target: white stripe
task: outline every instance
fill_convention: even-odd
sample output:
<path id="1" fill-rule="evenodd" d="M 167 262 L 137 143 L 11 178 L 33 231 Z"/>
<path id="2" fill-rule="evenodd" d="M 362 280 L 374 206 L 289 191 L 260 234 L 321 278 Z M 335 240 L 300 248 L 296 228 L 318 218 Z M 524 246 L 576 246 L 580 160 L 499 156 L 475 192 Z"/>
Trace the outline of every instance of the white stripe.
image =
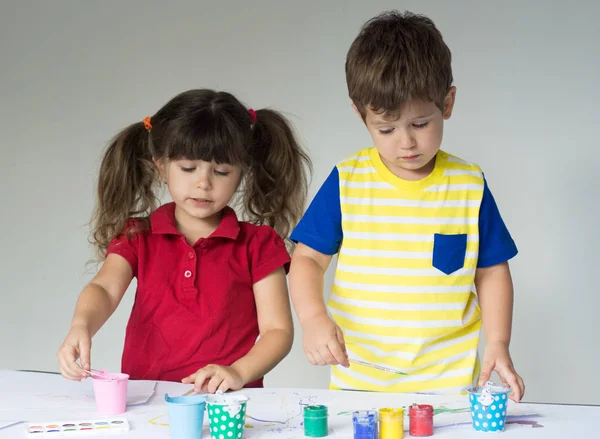
<path id="1" fill-rule="evenodd" d="M 354 378 L 373 385 L 384 386 L 394 385 L 399 383 L 420 382 L 458 377 L 472 374 L 473 370 L 472 368 L 466 368 L 447 371 L 439 374 L 413 374 L 406 376 L 402 376 L 398 378 L 387 380 L 378 379 L 338 365 L 339 366 L 332 366 L 335 367 L 343 373 L 348 375 Z"/>
<path id="2" fill-rule="evenodd" d="M 389 198 L 348 197 L 342 196 L 340 199 L 341 204 L 352 205 L 390 206 L 399 207 L 435 208 L 458 208 L 479 207 L 481 203 L 481 200 L 469 200 L 465 199 L 457 200 L 445 200 L 427 201 L 403 199 Z"/>
<path id="3" fill-rule="evenodd" d="M 344 166 L 346 167 L 338 167 L 338 172 L 347 172 L 355 174 L 363 174 L 376 173 L 376 169 L 373 167 L 369 167 L 361 168 L 349 166 Z"/>
<path id="4" fill-rule="evenodd" d="M 420 367 L 399 368 L 389 365 L 389 363 L 372 363 L 387 367 L 393 368 L 404 373 L 409 373 L 425 369 L 433 366 L 450 364 L 468 358 L 476 357 L 478 352 L 477 347 L 446 358 L 418 366 Z M 409 361 L 413 361 L 420 355 L 407 352 L 396 351 L 392 354 L 383 355 L 379 357 L 402 359 Z M 358 355 L 350 349 L 348 349 L 349 356 L 366 362 L 370 362 L 365 357 Z M 370 351 L 376 350 L 381 351 L 371 346 L 364 346 L 358 343 L 353 343 L 353 345 L 361 346 Z"/>
<path id="5" fill-rule="evenodd" d="M 464 310 L 466 303 L 462 302 L 438 303 L 429 303 L 425 304 L 419 303 L 394 303 L 370 301 L 344 298 L 331 293 L 330 298 L 332 301 L 340 304 L 370 309 L 390 310 L 411 311 L 451 311 Z"/>
<path id="6" fill-rule="evenodd" d="M 344 271 L 355 274 L 365 274 L 384 275 L 397 276 L 424 277 L 433 276 L 438 277 L 444 274 L 436 268 L 396 268 L 376 267 L 360 266 L 347 264 L 338 262 L 337 267 L 338 270 Z M 447 276 L 474 276 L 476 269 L 474 268 L 462 268 Z"/>
<path id="7" fill-rule="evenodd" d="M 340 252 L 340 256 L 345 256 L 372 257 L 389 258 L 412 259 L 432 259 L 434 253 L 430 252 L 412 252 L 406 251 L 384 250 L 354 249 L 355 248 L 343 248 Z M 477 258 L 479 252 L 466 252 L 465 257 L 468 258 Z"/>
<path id="8" fill-rule="evenodd" d="M 474 170 L 465 170 L 455 169 L 451 170 L 449 169 L 444 171 L 444 175 L 449 176 L 472 175 L 470 176 L 482 177 L 482 173 L 478 171 Z"/>
<path id="9" fill-rule="evenodd" d="M 432 217 L 434 218 L 425 217 L 387 216 L 350 214 L 344 213 L 342 215 L 342 221 L 346 221 L 362 223 L 379 223 L 402 224 L 421 225 L 425 224 L 430 225 L 472 225 L 478 223 L 478 217 Z"/>
<path id="10" fill-rule="evenodd" d="M 427 242 L 433 242 L 434 238 L 434 234 L 407 234 L 387 233 L 365 232 L 343 231 L 344 238 L 365 240 L 388 241 Z M 467 242 L 477 242 L 479 237 L 477 234 L 467 234 Z"/>
<path id="11" fill-rule="evenodd" d="M 441 342 L 430 345 L 415 354 L 409 353 L 412 357 L 409 359 L 423 355 L 477 338 L 479 337 L 479 330 L 465 335 L 458 338 Z M 404 355 L 408 352 L 398 351 L 386 351 L 375 346 L 369 343 L 352 342 L 351 345 L 359 346 L 377 356 L 380 358 L 405 358 Z M 429 364 L 445 364 L 460 359 L 467 358 L 472 355 L 467 355 L 451 360 L 451 357 L 436 361 Z M 363 338 L 358 331 L 352 331 L 354 332 L 353 336 Z M 424 341 L 421 345 L 427 342 L 434 340 L 435 338 L 423 339 Z M 472 351 L 477 352 L 477 346 Z M 405 344 L 419 344 L 417 343 L 402 343 Z M 423 368 L 429 365 L 425 365 L 424 365 L 419 368 Z M 344 333 L 348 335 L 346 330 Z M 457 355 L 463 355 L 463 353 Z"/>
<path id="12" fill-rule="evenodd" d="M 448 156 L 447 159 L 447 161 L 452 162 L 459 163 L 472 166 L 472 164 L 461 159 L 457 157 L 452 156 Z"/>
<path id="13" fill-rule="evenodd" d="M 337 287 L 355 290 L 364 291 L 386 293 L 411 294 L 423 294 L 458 293 L 471 293 L 472 289 L 472 285 L 444 286 L 435 285 L 431 286 L 414 286 L 392 285 L 385 285 L 351 282 L 335 278 L 334 283 Z"/>
<path id="14" fill-rule="evenodd" d="M 433 185 L 423 190 L 429 192 L 441 192 L 451 191 L 474 190 L 483 190 L 484 186 L 481 184 L 445 184 L 443 185 Z"/>
<path id="15" fill-rule="evenodd" d="M 367 333 L 363 333 L 359 331 L 344 329 L 344 335 L 376 341 L 388 344 L 412 344 L 421 345 L 429 341 L 436 339 L 437 337 L 420 338 L 414 337 L 408 337 L 386 336 L 379 335 Z"/>
<path id="16" fill-rule="evenodd" d="M 354 323 L 386 327 L 400 328 L 419 328 L 417 329 L 432 328 L 461 327 L 470 320 L 475 310 L 475 301 L 473 301 L 467 313 L 463 319 L 447 320 L 412 320 L 390 319 L 370 318 L 357 316 L 351 313 L 340 311 L 330 307 L 328 308 L 331 314 L 348 319 Z"/>
<path id="17" fill-rule="evenodd" d="M 343 187 L 348 188 L 371 189 L 397 189 L 389 183 L 385 182 L 358 182 L 343 180 L 340 179 L 340 186 Z"/>
<path id="18" fill-rule="evenodd" d="M 352 161 L 365 161 L 370 160 L 370 156 L 368 155 L 362 155 L 364 156 L 357 155 L 353 155 L 353 156 L 346 158 L 340 162 L 339 161 L 338 166 L 342 164 L 342 163 L 346 163 Z"/>

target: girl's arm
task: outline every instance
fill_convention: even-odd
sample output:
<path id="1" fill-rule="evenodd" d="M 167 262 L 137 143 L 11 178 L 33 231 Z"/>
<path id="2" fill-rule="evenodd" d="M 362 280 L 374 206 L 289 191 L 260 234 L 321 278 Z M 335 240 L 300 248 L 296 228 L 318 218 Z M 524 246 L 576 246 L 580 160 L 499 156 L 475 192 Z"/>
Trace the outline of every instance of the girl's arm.
<path id="1" fill-rule="evenodd" d="M 260 338 L 248 353 L 230 366 L 209 365 L 182 380 L 183 383 L 195 383 L 194 390 L 198 392 L 203 391 L 214 393 L 218 391 L 237 390 L 267 374 L 289 353 L 293 342 L 293 325 L 286 283 L 285 270 L 280 267 L 253 285 L 257 310 Z"/>
<path id="2" fill-rule="evenodd" d="M 294 333 L 285 272 L 282 266 L 256 283 L 253 287 L 257 309 L 260 338 L 247 355 L 235 362 L 232 366 L 239 374 L 245 384 L 252 382 L 264 376 L 276 366 L 290 352 L 293 342 Z"/>
<path id="3" fill-rule="evenodd" d="M 132 269 L 128 262 L 121 256 L 114 254 L 109 254 L 98 273 L 82 291 L 77 302 L 69 333 L 57 354 L 61 372 L 67 379 L 79 380 L 89 376 L 84 370 L 89 370 L 91 366 L 90 357 L 91 339 L 115 311 L 132 279 Z M 81 366 L 76 362 L 81 357 Z"/>
<path id="4" fill-rule="evenodd" d="M 482 320 L 486 341 L 486 345 L 479 385 L 483 385 L 489 379 L 491 374 L 495 369 L 504 385 L 510 385 L 513 391 L 511 398 L 516 402 L 521 401 L 525 388 L 523 381 L 516 372 L 509 351 L 509 347 L 511 336 L 513 309 L 513 286 L 508 261 L 490 267 L 478 268 L 476 272 L 475 283 L 482 313 Z"/>

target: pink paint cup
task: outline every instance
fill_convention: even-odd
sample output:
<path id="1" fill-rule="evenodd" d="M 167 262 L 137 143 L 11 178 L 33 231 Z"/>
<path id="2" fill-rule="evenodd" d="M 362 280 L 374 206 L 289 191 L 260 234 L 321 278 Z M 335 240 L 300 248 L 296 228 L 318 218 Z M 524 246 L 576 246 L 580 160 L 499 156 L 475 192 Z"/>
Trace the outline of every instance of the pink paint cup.
<path id="1" fill-rule="evenodd" d="M 92 381 L 98 413 L 102 415 L 116 415 L 125 413 L 126 409 L 127 395 L 127 390 L 129 375 L 121 373 L 104 373 L 92 376 Z"/>

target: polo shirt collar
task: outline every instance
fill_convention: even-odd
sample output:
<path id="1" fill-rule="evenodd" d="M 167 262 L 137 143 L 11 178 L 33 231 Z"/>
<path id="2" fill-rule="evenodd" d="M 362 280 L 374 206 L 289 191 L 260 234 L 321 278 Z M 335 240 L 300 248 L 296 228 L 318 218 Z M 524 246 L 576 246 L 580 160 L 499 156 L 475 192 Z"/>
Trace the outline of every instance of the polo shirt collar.
<path id="1" fill-rule="evenodd" d="M 174 214 L 175 212 L 175 203 L 171 202 L 160 206 L 157 210 L 152 213 L 150 219 L 152 234 L 171 234 L 182 235 L 177 229 Z M 240 226 L 235 212 L 231 207 L 227 206 L 222 210 L 222 217 L 218 226 L 208 238 L 221 237 L 231 239 L 236 239 L 240 230 Z"/>

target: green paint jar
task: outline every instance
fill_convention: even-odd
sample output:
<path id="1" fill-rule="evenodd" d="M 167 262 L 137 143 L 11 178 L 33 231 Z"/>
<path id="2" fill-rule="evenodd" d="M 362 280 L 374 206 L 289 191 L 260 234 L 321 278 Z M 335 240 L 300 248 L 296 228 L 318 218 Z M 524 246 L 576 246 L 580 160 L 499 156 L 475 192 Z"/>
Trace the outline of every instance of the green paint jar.
<path id="1" fill-rule="evenodd" d="M 303 411 L 304 415 L 304 432 L 306 437 L 323 437 L 328 435 L 328 411 L 326 406 L 322 405 L 315 405 L 313 406 L 306 406 Z"/>

